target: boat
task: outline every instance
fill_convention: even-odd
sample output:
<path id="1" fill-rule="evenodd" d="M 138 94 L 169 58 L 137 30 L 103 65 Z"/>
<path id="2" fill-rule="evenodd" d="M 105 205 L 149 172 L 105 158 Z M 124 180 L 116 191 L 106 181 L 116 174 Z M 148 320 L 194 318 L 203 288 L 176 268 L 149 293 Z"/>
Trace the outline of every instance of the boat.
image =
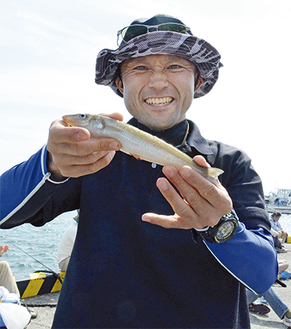
<path id="1" fill-rule="evenodd" d="M 279 189 L 278 188 L 277 193 L 272 192 L 267 196 L 265 196 L 266 211 L 270 212 L 279 211 L 283 214 L 291 214 L 291 189 Z"/>

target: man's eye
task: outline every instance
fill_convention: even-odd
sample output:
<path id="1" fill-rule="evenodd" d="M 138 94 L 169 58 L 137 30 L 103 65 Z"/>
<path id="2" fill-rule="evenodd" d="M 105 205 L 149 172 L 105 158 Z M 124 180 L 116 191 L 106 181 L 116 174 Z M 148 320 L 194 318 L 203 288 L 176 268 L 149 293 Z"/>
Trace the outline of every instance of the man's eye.
<path id="1" fill-rule="evenodd" d="M 169 65 L 168 69 L 173 69 L 171 70 L 179 69 L 183 68 L 183 67 L 177 64 L 174 64 L 170 66 Z"/>
<path id="2" fill-rule="evenodd" d="M 147 70 L 147 67 L 142 65 L 138 65 L 140 66 L 136 66 L 134 69 L 134 70 L 138 70 L 142 71 L 143 70 Z"/>

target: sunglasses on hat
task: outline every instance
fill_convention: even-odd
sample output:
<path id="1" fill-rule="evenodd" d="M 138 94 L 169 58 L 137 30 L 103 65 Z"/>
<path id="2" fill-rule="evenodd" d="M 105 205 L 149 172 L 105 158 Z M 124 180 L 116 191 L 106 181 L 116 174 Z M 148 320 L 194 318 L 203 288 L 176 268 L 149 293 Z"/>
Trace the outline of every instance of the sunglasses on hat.
<path id="1" fill-rule="evenodd" d="M 117 32 L 117 43 L 119 47 L 122 41 L 123 41 L 127 42 L 132 39 L 138 36 L 145 34 L 149 32 L 158 31 L 167 31 L 176 32 L 184 34 L 191 34 L 190 29 L 190 28 L 182 24 L 176 23 L 161 23 L 163 24 L 153 25 L 147 25 L 135 24 L 125 27 Z"/>

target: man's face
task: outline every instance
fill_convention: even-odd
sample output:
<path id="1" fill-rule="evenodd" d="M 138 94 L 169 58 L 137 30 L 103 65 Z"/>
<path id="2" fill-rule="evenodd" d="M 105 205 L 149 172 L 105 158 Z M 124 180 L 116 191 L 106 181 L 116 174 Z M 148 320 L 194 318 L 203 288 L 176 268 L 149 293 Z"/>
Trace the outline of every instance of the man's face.
<path id="1" fill-rule="evenodd" d="M 281 216 L 274 216 L 273 219 L 275 221 L 279 221 L 280 217 Z"/>
<path id="2" fill-rule="evenodd" d="M 151 55 L 127 60 L 121 64 L 121 78 L 117 78 L 116 83 L 123 95 L 125 104 L 128 111 L 133 116 L 140 122 L 153 130 L 164 130 L 171 127 L 185 119 L 185 114 L 192 102 L 194 94 L 195 66 L 190 62 L 180 57 L 168 55 Z M 200 86 L 202 79 L 201 80 L 196 88 Z"/>

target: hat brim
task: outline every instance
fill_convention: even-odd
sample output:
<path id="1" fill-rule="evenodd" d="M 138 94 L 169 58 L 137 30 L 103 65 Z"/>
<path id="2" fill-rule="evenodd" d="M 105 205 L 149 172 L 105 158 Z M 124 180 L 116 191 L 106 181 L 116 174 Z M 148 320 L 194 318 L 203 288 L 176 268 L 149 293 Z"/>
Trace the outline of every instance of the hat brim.
<path id="1" fill-rule="evenodd" d="M 195 93 L 193 98 L 198 98 L 205 95 L 212 89 L 218 78 L 219 72 L 219 68 L 223 66 L 220 61 L 221 56 L 216 49 L 204 40 L 191 35 L 168 31 L 155 31 L 135 37 L 122 45 L 117 50 L 104 49 L 98 54 L 96 64 L 96 72 L 95 81 L 97 84 L 110 86 L 117 95 L 124 97 L 116 85 L 115 81 L 117 77 L 119 65 L 124 61 L 128 59 L 159 54 L 179 56 L 193 63 L 197 68 L 200 74 L 203 79 L 203 83 Z"/>

